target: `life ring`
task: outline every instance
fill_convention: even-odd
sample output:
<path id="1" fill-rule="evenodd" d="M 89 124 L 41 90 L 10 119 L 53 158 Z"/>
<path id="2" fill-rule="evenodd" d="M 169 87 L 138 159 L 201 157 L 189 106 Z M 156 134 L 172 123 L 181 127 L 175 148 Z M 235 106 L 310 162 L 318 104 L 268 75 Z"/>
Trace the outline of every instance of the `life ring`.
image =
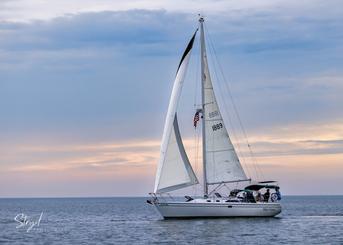
<path id="1" fill-rule="evenodd" d="M 278 195 L 276 193 L 272 193 L 271 196 L 271 201 L 273 202 L 277 202 L 278 199 Z"/>

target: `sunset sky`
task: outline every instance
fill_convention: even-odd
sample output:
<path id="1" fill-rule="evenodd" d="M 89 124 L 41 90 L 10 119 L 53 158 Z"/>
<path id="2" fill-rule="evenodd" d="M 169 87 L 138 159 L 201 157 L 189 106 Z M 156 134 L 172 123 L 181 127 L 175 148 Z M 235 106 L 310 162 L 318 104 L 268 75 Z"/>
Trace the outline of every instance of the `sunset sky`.
<path id="1" fill-rule="evenodd" d="M 184 48 L 197 26 L 198 12 L 205 16 L 207 29 L 228 82 L 258 165 L 265 179 L 279 180 L 283 194 L 343 194 L 343 60 L 343 2 L 339 0 L 231 0 L 192 0 L 188 1 L 174 0 L 129 0 L 125 1 L 109 0 L 0 0 L 0 197 L 124 196 L 142 196 L 152 191 L 164 121 L 175 73 Z M 192 126 L 196 89 L 199 42 L 195 46 L 181 101 L 180 126 L 187 151 L 196 171 L 200 171 L 200 159 L 196 159 L 195 132 Z M 236 122 L 229 127 L 233 142 L 239 146 L 244 168 L 254 178 L 254 167 L 247 155 L 246 142 Z M 217 89 L 224 93 L 220 102 L 222 106 L 231 104 L 223 81 L 217 81 Z M 232 111 L 229 106 L 223 113 L 227 123 L 231 121 Z"/>

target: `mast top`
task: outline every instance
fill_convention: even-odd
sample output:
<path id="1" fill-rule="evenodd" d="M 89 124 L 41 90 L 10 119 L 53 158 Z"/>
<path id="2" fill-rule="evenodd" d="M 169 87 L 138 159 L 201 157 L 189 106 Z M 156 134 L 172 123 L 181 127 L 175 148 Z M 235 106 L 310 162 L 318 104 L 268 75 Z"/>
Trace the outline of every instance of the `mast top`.
<path id="1" fill-rule="evenodd" d="M 199 22 L 202 23 L 204 22 L 204 17 L 200 14 L 198 14 L 199 18 Z"/>

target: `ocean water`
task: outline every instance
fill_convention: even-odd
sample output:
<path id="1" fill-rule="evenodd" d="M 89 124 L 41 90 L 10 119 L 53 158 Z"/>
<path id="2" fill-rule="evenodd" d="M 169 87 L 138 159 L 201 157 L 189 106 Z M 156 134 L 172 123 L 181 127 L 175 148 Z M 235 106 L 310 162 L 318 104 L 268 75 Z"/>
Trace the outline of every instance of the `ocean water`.
<path id="1" fill-rule="evenodd" d="M 276 218 L 251 218 L 176 220 L 170 220 L 162 221 L 151 206 L 145 203 L 146 198 L 72 198 L 0 199 L 0 244 L 161 244 L 294 244 L 343 244 L 343 196 L 308 196 L 304 197 L 292 196 L 287 196 L 282 199 L 283 213 Z M 34 222 L 22 227 L 15 228 L 21 224 L 13 218 L 24 221 L 25 215 L 28 222 Z M 35 225 L 40 218 L 40 223 Z"/>

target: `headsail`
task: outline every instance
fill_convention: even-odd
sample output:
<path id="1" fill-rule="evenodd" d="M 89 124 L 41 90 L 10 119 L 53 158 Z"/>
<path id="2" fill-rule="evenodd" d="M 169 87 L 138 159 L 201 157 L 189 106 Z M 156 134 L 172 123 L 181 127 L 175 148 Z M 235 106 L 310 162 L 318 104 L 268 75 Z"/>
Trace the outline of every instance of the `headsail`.
<path id="1" fill-rule="evenodd" d="M 156 176 L 154 191 L 156 193 L 171 191 L 199 183 L 191 166 L 185 151 L 180 134 L 178 124 L 176 113 L 180 96 L 192 49 L 196 33 L 195 32 L 186 49 L 183 55 L 178 68 L 173 88 L 169 105 L 165 124 L 160 153 L 160 158 Z"/>
<path id="2" fill-rule="evenodd" d="M 204 136 L 204 158 L 206 181 L 205 185 L 210 184 L 216 184 L 226 182 L 233 182 L 247 179 L 246 175 L 241 165 L 229 136 L 219 109 L 209 71 L 205 45 L 202 18 L 201 23 L 201 41 L 202 51 L 201 56 L 202 70 L 203 104 Z M 207 191 L 205 187 L 205 195 Z"/>

